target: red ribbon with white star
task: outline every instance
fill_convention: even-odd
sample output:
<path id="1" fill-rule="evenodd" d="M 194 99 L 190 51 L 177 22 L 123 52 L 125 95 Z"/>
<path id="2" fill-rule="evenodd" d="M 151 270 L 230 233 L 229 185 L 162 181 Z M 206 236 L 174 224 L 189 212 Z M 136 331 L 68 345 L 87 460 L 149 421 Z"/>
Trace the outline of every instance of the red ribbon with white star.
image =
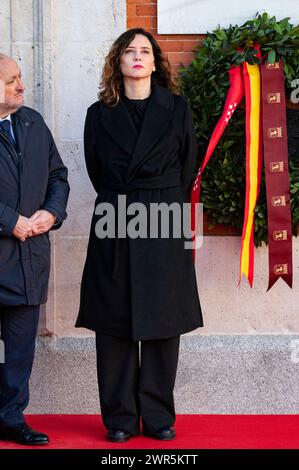
<path id="1" fill-rule="evenodd" d="M 229 76 L 230 86 L 222 114 L 214 130 L 209 143 L 204 159 L 193 184 L 191 195 L 191 228 L 194 234 L 197 226 L 197 218 L 196 205 L 200 200 L 201 177 L 203 172 L 211 157 L 228 123 L 243 97 L 244 93 L 243 79 L 242 70 L 240 66 L 231 67 L 229 71 Z M 194 247 L 193 252 L 193 258 L 195 262 L 195 255 L 196 251 Z M 194 237 L 194 242 L 196 245 L 196 237 Z"/>

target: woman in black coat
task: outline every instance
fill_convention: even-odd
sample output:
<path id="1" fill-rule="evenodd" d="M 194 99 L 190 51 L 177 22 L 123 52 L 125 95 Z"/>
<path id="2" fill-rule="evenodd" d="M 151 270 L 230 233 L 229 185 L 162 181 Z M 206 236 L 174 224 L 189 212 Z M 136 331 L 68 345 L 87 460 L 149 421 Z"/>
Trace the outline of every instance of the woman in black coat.
<path id="1" fill-rule="evenodd" d="M 189 199 L 191 185 L 196 173 L 197 161 L 197 146 L 190 107 L 186 100 L 174 93 L 169 64 L 156 41 L 148 32 L 138 28 L 123 33 L 113 44 L 105 62 L 98 101 L 88 109 L 84 134 L 85 156 L 88 173 L 97 194 L 81 288 L 80 310 L 76 325 L 96 331 L 97 363 L 101 410 L 104 424 L 108 430 L 107 439 L 116 442 L 123 442 L 140 433 L 140 416 L 144 435 L 167 440 L 175 438 L 175 414 L 173 394 L 178 359 L 180 335 L 203 325 L 191 249 L 185 249 L 185 235 L 175 236 L 171 230 L 168 239 L 161 235 L 162 225 L 158 223 L 158 236 L 148 236 L 151 225 L 150 208 L 160 203 L 168 208 L 174 203 L 181 209 Z M 134 207 L 131 203 L 142 203 L 147 210 L 146 217 L 134 225 L 137 230 L 147 225 L 147 236 L 126 236 L 118 230 L 123 223 L 133 223 Z M 107 215 L 109 208 L 115 209 L 115 234 L 104 236 L 113 225 Z M 141 354 L 139 359 L 139 341 L 141 341 Z M 132 211 L 126 216 L 130 206 Z"/>

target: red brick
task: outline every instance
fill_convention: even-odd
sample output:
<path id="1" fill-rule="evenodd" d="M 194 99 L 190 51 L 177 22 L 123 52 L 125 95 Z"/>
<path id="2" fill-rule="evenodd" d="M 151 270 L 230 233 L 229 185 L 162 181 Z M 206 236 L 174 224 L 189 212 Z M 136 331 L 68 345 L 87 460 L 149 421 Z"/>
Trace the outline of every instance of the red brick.
<path id="1" fill-rule="evenodd" d="M 199 46 L 201 45 L 202 40 L 198 39 L 199 40 L 191 40 L 193 41 L 186 40 L 182 41 L 182 51 L 185 51 L 190 52 L 195 49 Z"/>
<path id="2" fill-rule="evenodd" d="M 127 2 L 127 18 L 131 18 L 136 16 L 136 5 L 134 4 L 128 4 Z"/>
<path id="3" fill-rule="evenodd" d="M 155 17 L 151 17 L 151 29 L 157 31 L 157 18 Z"/>
<path id="4" fill-rule="evenodd" d="M 137 4 L 147 4 L 154 3 L 154 1 L 152 0 L 153 1 L 137 0 L 127 0 L 127 3 L 132 4 L 132 3 Z"/>
<path id="5" fill-rule="evenodd" d="M 145 5 L 136 5 L 136 12 L 138 16 L 157 16 L 157 6 L 153 4 L 147 4 Z"/>
<path id="6" fill-rule="evenodd" d="M 145 29 L 148 30 L 151 28 L 151 18 L 149 17 L 139 17 L 135 16 L 137 17 L 128 18 L 127 21 L 127 25 L 128 29 L 133 28 L 140 27 Z"/>
<path id="7" fill-rule="evenodd" d="M 169 52 L 168 54 L 168 58 L 170 62 L 174 64 L 178 64 L 182 63 L 185 64 L 189 63 L 193 60 L 194 56 L 195 55 L 191 52 L 192 53 L 186 52 Z"/>
<path id="8" fill-rule="evenodd" d="M 183 62 L 186 63 L 190 63 L 193 59 L 194 61 L 195 55 L 192 51 L 188 52 L 183 52 L 182 56 L 183 54 L 184 58 L 183 56 Z"/>
<path id="9" fill-rule="evenodd" d="M 183 50 L 183 41 L 170 41 L 164 40 L 159 42 L 160 45 L 163 44 L 163 51 L 170 52 L 182 52 Z"/>
<path id="10" fill-rule="evenodd" d="M 171 40 L 195 40 L 200 39 L 206 37 L 203 35 L 187 35 L 189 34 L 183 35 L 174 35 L 164 34 L 160 36 L 164 38 L 162 39 Z"/>

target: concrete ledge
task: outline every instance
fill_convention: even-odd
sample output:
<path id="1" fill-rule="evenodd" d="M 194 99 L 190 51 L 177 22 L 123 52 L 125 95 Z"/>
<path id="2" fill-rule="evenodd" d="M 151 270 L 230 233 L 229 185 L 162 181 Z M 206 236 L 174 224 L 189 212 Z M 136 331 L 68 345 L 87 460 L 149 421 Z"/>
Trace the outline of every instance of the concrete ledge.
<path id="1" fill-rule="evenodd" d="M 176 413 L 229 414 L 293 414 L 299 412 L 299 364 L 295 360 L 291 342 L 298 339 L 298 335 L 224 335 L 210 336 L 186 335 L 181 337 L 180 356 L 175 391 Z M 31 400 L 27 412 L 32 413 L 96 413 L 100 411 L 97 387 L 94 338 L 78 337 L 70 338 L 44 337 L 38 338 L 36 357 L 31 382 Z"/>

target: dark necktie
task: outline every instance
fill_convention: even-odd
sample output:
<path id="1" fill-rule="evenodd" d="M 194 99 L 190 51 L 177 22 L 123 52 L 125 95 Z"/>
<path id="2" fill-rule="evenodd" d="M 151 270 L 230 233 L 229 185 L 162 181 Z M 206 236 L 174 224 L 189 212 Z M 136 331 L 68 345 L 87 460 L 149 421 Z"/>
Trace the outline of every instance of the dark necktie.
<path id="1" fill-rule="evenodd" d="M 0 129 L 2 132 L 7 138 L 13 146 L 15 149 L 15 143 L 13 137 L 11 133 L 11 123 L 10 121 L 6 119 L 6 120 L 0 122 Z"/>

